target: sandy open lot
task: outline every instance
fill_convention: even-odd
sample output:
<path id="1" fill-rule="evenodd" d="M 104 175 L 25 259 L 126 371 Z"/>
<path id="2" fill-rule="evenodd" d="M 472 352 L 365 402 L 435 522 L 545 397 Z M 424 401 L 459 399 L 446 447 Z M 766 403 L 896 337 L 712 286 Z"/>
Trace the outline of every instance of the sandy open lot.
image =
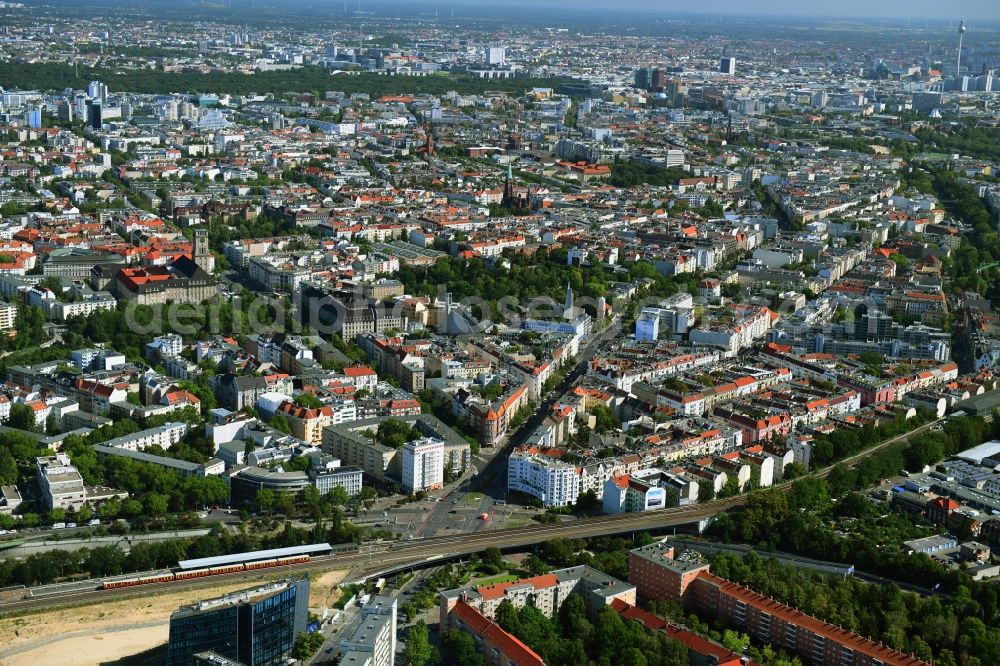
<path id="1" fill-rule="evenodd" d="M 151 627 L 127 629 L 117 631 L 99 632 L 86 636 L 80 636 L 47 642 L 44 646 L 25 650 L 0 660 L 4 666 L 33 666 L 56 663 L 66 666 L 87 666 L 116 660 L 138 654 L 167 642 L 168 634 L 168 622 L 161 622 Z"/>
<path id="2" fill-rule="evenodd" d="M 140 653 L 166 643 L 168 637 L 169 615 L 181 605 L 251 587 L 246 583 L 237 583 L 183 592 L 131 599 L 96 605 L 52 611 L 0 619 L 0 666 L 38 666 L 57 663 L 64 666 L 81 666 L 112 661 Z M 337 586 L 347 572 L 328 572 L 312 577 L 310 607 L 316 609 L 332 604 L 340 596 Z"/>
<path id="3" fill-rule="evenodd" d="M 312 578 L 310 589 L 310 608 L 315 611 L 326 607 L 328 608 L 340 598 L 341 591 L 337 586 L 346 576 L 347 571 L 331 571 Z"/>

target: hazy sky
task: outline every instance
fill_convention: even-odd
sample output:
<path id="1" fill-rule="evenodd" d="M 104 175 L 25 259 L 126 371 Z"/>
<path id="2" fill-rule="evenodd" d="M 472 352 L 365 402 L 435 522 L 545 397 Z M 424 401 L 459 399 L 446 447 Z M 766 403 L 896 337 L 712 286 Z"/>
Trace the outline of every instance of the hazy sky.
<path id="1" fill-rule="evenodd" d="M 936 0 L 837 0 L 833 2 L 812 2 L 808 0 L 713 0 L 703 3 L 685 0 L 578 0 L 538 0 L 537 4 L 552 6 L 565 6 L 568 10 L 575 6 L 586 6 L 590 8 L 620 8 L 658 10 L 668 13 L 691 13 L 778 14 L 793 16 L 864 16 L 889 19 L 948 18 L 957 19 L 964 9 L 969 21 L 974 24 L 976 20 L 1000 20 L 1000 0 L 967 0 L 955 2 Z M 498 4 L 498 0 L 453 0 L 455 5 Z M 435 0 L 414 0 L 423 4 L 433 4 Z M 440 5 L 447 6 L 450 0 L 436 0 Z M 514 0 L 516 4 L 536 4 Z"/>

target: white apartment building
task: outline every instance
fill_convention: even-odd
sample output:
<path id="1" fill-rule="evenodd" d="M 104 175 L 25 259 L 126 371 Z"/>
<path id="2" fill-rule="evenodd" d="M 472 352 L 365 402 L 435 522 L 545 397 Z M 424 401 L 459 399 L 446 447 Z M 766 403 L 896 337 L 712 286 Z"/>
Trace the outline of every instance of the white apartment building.
<path id="1" fill-rule="evenodd" d="M 11 330 L 15 328 L 17 311 L 17 307 L 13 305 L 4 303 L 5 304 L 0 304 L 0 330 Z"/>
<path id="2" fill-rule="evenodd" d="M 486 64 L 491 65 L 502 65 L 506 64 L 506 48 L 501 46 L 489 46 L 486 50 Z"/>
<path id="3" fill-rule="evenodd" d="M 155 428 L 151 428 L 110 440 L 104 443 L 105 446 L 127 449 L 133 451 L 141 451 L 153 446 L 158 446 L 165 450 L 181 440 L 187 434 L 187 425 L 182 422 L 172 422 Z"/>
<path id="4" fill-rule="evenodd" d="M 63 453 L 58 453 L 51 457 L 40 457 L 36 459 L 37 473 L 37 480 L 47 508 L 51 509 L 56 508 L 77 510 L 86 503 L 86 491 L 82 476 L 76 467 L 72 465 L 69 457 Z"/>
<path id="5" fill-rule="evenodd" d="M 649 342 L 658 340 L 659 336 L 660 309 L 656 308 L 644 308 L 635 323 L 635 337 L 638 342 Z"/>
<path id="6" fill-rule="evenodd" d="M 248 274 L 252 280 L 269 289 L 286 292 L 294 292 L 298 289 L 300 284 L 311 276 L 314 270 L 311 264 L 305 259 L 285 254 L 280 255 L 268 255 L 251 258 L 248 263 Z"/>
<path id="7" fill-rule="evenodd" d="M 269 252 L 274 242 L 270 239 L 245 239 L 231 241 L 224 246 L 224 253 L 227 259 L 234 268 L 246 270 L 249 266 L 251 258 L 263 256 Z"/>
<path id="8" fill-rule="evenodd" d="M 387 596 L 372 596 L 361 610 L 361 622 L 349 636 L 341 640 L 340 646 L 341 654 L 340 663 L 356 666 L 394 666 L 396 645 L 397 600 Z"/>
<path id="9" fill-rule="evenodd" d="M 108 292 L 93 292 L 82 296 L 80 300 L 69 302 L 53 301 L 47 309 L 50 319 L 62 321 L 75 316 L 87 316 L 102 310 L 113 310 L 117 305 L 117 300 Z"/>
<path id="10" fill-rule="evenodd" d="M 692 343 L 719 347 L 733 354 L 752 345 L 756 340 L 765 336 L 773 324 L 772 312 L 767 307 L 738 307 L 732 314 L 714 317 L 706 323 L 690 331 L 689 338 Z"/>
<path id="11" fill-rule="evenodd" d="M 682 335 L 687 333 L 695 320 L 693 295 L 685 293 L 681 293 L 670 297 L 660 302 L 657 307 L 645 307 L 636 321 L 635 333 L 637 341 L 654 341 L 658 339 L 661 331 L 661 325 L 667 327 L 673 335 Z"/>
<path id="12" fill-rule="evenodd" d="M 361 469 L 357 467 L 340 467 L 339 465 L 332 468 L 324 469 L 310 469 L 309 475 L 318 491 L 324 496 L 337 487 L 343 487 L 350 498 L 360 495 L 363 485 L 363 474 Z"/>
<path id="13" fill-rule="evenodd" d="M 576 503 L 579 494 L 581 482 L 579 470 L 575 465 L 566 462 L 557 457 L 547 456 L 530 449 L 526 451 L 516 451 L 508 458 L 508 489 L 529 494 L 540 499 L 546 507 L 558 507 Z"/>
<path id="14" fill-rule="evenodd" d="M 161 358 L 175 356 L 179 356 L 183 350 L 183 340 L 181 336 L 174 334 L 167 334 L 167 335 L 155 337 L 152 342 L 146 344 L 146 349 L 154 353 Z"/>
<path id="15" fill-rule="evenodd" d="M 410 493 L 442 487 L 444 479 L 444 454 L 445 446 L 443 440 L 432 438 L 422 438 L 405 444 L 402 450 L 402 486 Z"/>

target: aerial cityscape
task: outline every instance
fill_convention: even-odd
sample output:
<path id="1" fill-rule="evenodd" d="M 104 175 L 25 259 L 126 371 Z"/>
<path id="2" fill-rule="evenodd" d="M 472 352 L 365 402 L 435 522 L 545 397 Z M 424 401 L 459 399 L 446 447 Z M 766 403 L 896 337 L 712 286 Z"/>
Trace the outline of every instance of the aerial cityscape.
<path id="1" fill-rule="evenodd" d="M 1000 666 L 1000 530 L 1000 6 L 992 0 L 806 4 L 786 0 L 720 1 L 710 6 L 662 1 L 328 0 L 2 0 L 0 20 L 0 666 L 275 666 Z"/>

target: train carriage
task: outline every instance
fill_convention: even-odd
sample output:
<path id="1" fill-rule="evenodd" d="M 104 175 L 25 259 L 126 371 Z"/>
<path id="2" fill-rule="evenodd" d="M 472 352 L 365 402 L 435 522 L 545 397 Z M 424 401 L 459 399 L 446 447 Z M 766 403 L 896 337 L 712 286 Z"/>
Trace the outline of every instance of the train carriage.
<path id="1" fill-rule="evenodd" d="M 177 581 L 209 576 L 301 564 L 309 562 L 314 554 L 328 555 L 333 549 L 328 543 L 303 546 L 297 546 L 190 560 L 181 561 L 173 572 L 115 580 L 102 580 L 101 589 L 115 589 L 129 586 Z"/>
<path id="2" fill-rule="evenodd" d="M 276 566 L 278 559 L 268 559 L 254 562 L 249 562 L 245 565 L 245 569 L 248 570 L 258 569 Z"/>

